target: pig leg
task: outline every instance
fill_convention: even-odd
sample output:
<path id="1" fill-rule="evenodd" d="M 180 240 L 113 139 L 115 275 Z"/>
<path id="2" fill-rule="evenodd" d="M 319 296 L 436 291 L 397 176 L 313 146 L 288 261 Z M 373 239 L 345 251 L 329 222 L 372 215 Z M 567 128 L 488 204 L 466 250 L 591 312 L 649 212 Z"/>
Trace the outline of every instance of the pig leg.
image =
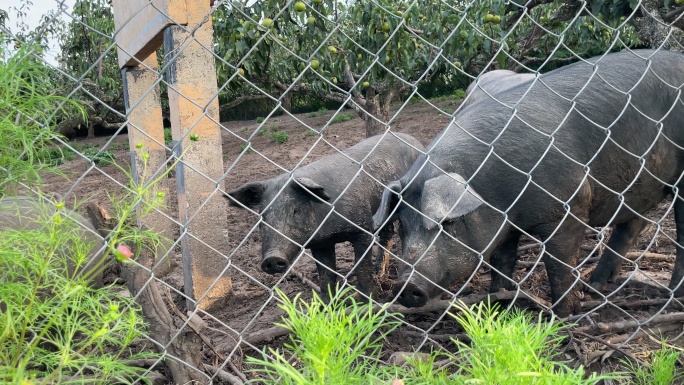
<path id="1" fill-rule="evenodd" d="M 336 267 L 335 244 L 332 243 L 321 248 L 311 249 L 312 254 L 317 262 L 317 269 L 319 274 L 320 280 L 321 299 L 327 304 L 330 300 L 330 294 L 335 294 L 335 285 L 337 281 Z"/>
<path id="2" fill-rule="evenodd" d="M 580 280 L 579 271 L 573 269 L 576 264 L 584 234 L 585 224 L 569 216 L 564 219 L 556 231 L 550 228 L 543 232 L 549 235 L 541 236 L 545 241 L 545 252 L 543 256 L 550 285 L 554 312 L 561 317 L 566 317 L 571 314 L 576 314 L 580 309 L 579 291 L 576 285 Z"/>
<path id="3" fill-rule="evenodd" d="M 355 274 L 357 278 L 357 287 L 363 294 L 370 295 L 377 298 L 377 293 L 375 289 L 375 281 L 373 277 L 373 272 L 374 270 L 372 256 L 372 248 L 370 248 L 373 242 L 374 238 L 370 235 L 364 233 L 357 239 L 353 243 L 356 265 L 355 270 Z"/>
<path id="4" fill-rule="evenodd" d="M 681 281 L 684 277 L 684 195 L 684 183 L 680 183 L 678 187 L 679 193 L 674 195 L 674 209 L 676 228 L 676 239 L 677 243 L 676 252 L 676 259 L 674 268 L 669 286 L 670 289 L 675 290 L 675 295 L 678 297 L 684 296 L 684 282 Z"/>
<path id="5" fill-rule="evenodd" d="M 618 275 L 621 269 L 623 258 L 638 236 L 647 224 L 647 220 L 641 217 L 638 217 L 616 225 L 615 226 L 605 249 L 597 265 L 590 278 L 589 283 L 591 287 L 600 292 L 604 289 L 607 282 L 612 282 Z"/>
<path id="6" fill-rule="evenodd" d="M 500 289 L 513 290 L 516 286 L 512 279 L 513 274 L 517 258 L 517 249 L 521 233 L 516 230 L 511 230 L 500 246 L 496 249 L 490 258 L 490 263 L 494 269 L 499 271 L 492 271 L 492 279 L 490 287 L 490 293 L 498 292 Z"/>

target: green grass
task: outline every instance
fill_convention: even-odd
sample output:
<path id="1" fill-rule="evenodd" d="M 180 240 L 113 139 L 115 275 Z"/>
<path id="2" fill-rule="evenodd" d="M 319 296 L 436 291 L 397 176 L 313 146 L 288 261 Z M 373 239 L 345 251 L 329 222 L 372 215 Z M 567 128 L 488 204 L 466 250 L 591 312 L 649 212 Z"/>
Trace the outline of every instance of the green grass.
<path id="1" fill-rule="evenodd" d="M 270 140 L 278 144 L 282 144 L 287 142 L 289 138 L 289 136 L 287 132 L 283 131 L 274 131 L 269 134 L 269 136 Z"/>
<path id="2" fill-rule="evenodd" d="M 246 153 L 252 153 L 254 152 L 252 148 L 250 146 L 248 149 L 248 145 L 244 143 L 241 143 L 239 146 L 239 150 L 241 153 L 245 151 L 245 149 L 247 149 Z"/>
<path id="3" fill-rule="evenodd" d="M 454 93 L 454 98 L 457 99 L 461 99 L 465 98 L 466 94 L 466 92 L 462 89 L 457 89 Z"/>
<path id="4" fill-rule="evenodd" d="M 675 367 L 682 352 L 666 347 L 664 341 L 661 350 L 652 353 L 650 365 L 636 365 L 628 361 L 622 361 L 629 369 L 630 376 L 634 385 L 672 385 L 681 384 L 684 379 L 684 373 Z"/>
<path id="5" fill-rule="evenodd" d="M 113 164 L 115 159 L 113 154 L 107 150 L 101 150 L 95 146 L 86 146 L 81 153 L 96 164 L 101 166 L 105 166 Z"/>
<path id="6" fill-rule="evenodd" d="M 461 313 L 453 316 L 472 341 L 468 344 L 456 340 L 458 355 L 462 359 L 460 376 L 464 383 L 501 384 L 517 385 L 530 384 L 593 384 L 602 377 L 593 374 L 585 378 L 586 373 L 582 365 L 575 370 L 560 360 L 560 346 L 565 337 L 558 334 L 567 327 L 561 323 L 543 320 L 540 313 L 536 320 L 533 316 L 520 310 L 501 310 L 499 306 L 481 303 L 470 307 L 456 307 Z"/>
<path id="7" fill-rule="evenodd" d="M 306 116 L 308 118 L 313 118 L 317 117 L 322 116 L 328 113 L 328 111 L 325 107 L 321 107 L 318 111 L 315 111 L 307 113 Z"/>
<path id="8" fill-rule="evenodd" d="M 256 120 L 257 123 L 261 123 L 266 119 L 263 117 L 257 117 Z"/>
<path id="9" fill-rule="evenodd" d="M 267 131 L 268 130 L 264 127 L 263 127 L 257 132 L 257 136 L 262 136 L 266 135 Z"/>
<path id="10" fill-rule="evenodd" d="M 354 114 L 352 113 L 338 113 L 338 114 L 334 116 L 331 120 L 331 124 L 333 124 L 345 122 L 350 120 L 354 118 Z"/>
<path id="11" fill-rule="evenodd" d="M 384 337 L 397 326 L 398 322 L 389 319 L 385 312 L 374 312 L 372 304 L 356 302 L 351 294 L 351 289 L 348 287 L 341 291 L 326 305 L 315 292 L 310 303 L 302 300 L 298 293 L 292 301 L 276 287 L 275 292 L 282 302 L 279 306 L 286 312 L 287 316 L 279 325 L 291 331 L 290 340 L 283 346 L 290 352 L 295 353 L 301 363 L 301 368 L 295 366 L 288 361 L 290 354 L 276 349 L 264 350 L 261 358 L 247 357 L 247 364 L 258 366 L 254 371 L 260 375 L 260 384 L 298 384 L 315 385 L 338 384 L 371 384 L 373 374 L 377 373 L 378 362 L 375 358 L 379 356 Z"/>
<path id="12" fill-rule="evenodd" d="M 305 137 L 310 137 L 316 135 L 316 132 L 313 130 L 310 129 L 305 132 Z"/>
<path id="13" fill-rule="evenodd" d="M 39 164 L 43 164 L 54 167 L 64 163 L 72 160 L 75 158 L 75 154 L 69 150 L 64 150 L 60 148 L 48 148 L 46 147 L 39 150 L 36 154 L 36 160 Z"/>
<path id="14" fill-rule="evenodd" d="M 383 340 L 392 340 L 391 332 L 398 326 L 397 314 L 389 314 L 382 310 L 376 311 L 368 304 L 355 301 L 349 289 L 343 290 L 327 306 L 315 292 L 310 303 L 303 301 L 298 293 L 291 302 L 280 290 L 275 289 L 287 316 L 280 325 L 292 333 L 284 351 L 271 349 L 262 351 L 262 358 L 248 358 L 247 363 L 256 367 L 260 383 L 269 384 L 304 384 L 308 385 L 339 384 L 352 385 L 387 384 L 400 379 L 404 385 L 455 385 L 478 384 L 535 385 L 589 385 L 603 379 L 621 379 L 618 374 L 599 375 L 586 372 L 581 366 L 574 369 L 560 360 L 561 344 L 564 338 L 560 333 L 566 325 L 537 318 L 518 310 L 501 310 L 499 306 L 483 303 L 468 307 L 458 307 L 459 315 L 452 315 L 465 331 L 471 342 L 467 344 L 456 340 L 457 353 L 433 352 L 425 356 L 409 357 L 404 367 L 378 365 Z M 299 365 L 295 366 L 287 359 L 294 354 L 298 359 Z M 443 361 L 450 365 L 436 365 Z"/>

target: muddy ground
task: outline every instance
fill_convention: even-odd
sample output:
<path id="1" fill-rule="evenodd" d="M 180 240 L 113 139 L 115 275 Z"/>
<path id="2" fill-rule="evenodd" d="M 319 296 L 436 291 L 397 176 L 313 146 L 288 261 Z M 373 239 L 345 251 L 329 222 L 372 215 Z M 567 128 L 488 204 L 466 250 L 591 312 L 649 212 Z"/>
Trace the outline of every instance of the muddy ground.
<path id="1" fill-rule="evenodd" d="M 227 256 L 233 254 L 231 271 L 233 290 L 225 306 L 205 316 L 208 337 L 216 349 L 223 354 L 231 354 L 231 360 L 239 369 L 248 370 L 243 364 L 244 355 L 255 354 L 251 347 L 281 347 L 287 336 L 270 337 L 265 331 L 271 331 L 274 323 L 280 321 L 283 312 L 278 308 L 271 290 L 276 285 L 292 298 L 297 292 L 310 299 L 312 289 L 294 274 L 273 276 L 260 271 L 260 242 L 258 233 L 248 234 L 259 218 L 242 210 L 230 208 L 224 231 L 228 238 Z M 350 110 L 341 113 L 352 116 L 351 120 L 326 126 L 336 111 L 317 114 L 285 115 L 268 119 L 261 125 L 255 121 L 223 122 L 223 161 L 225 169 L 232 169 L 224 181 L 228 191 L 248 181 L 267 179 L 281 172 L 274 164 L 290 169 L 303 159 L 307 163 L 354 144 L 365 137 L 364 123 Z M 582 327 L 597 322 L 627 321 L 682 311 L 682 305 L 675 300 L 667 304 L 648 302 L 635 305 L 634 301 L 667 298 L 657 286 L 667 286 L 674 261 L 675 230 L 669 200 L 648 215 L 653 221 L 665 217 L 659 225 L 647 228 L 631 251 L 646 251 L 662 255 L 640 260 L 635 274 L 636 265 L 625 264 L 623 274 L 613 287 L 621 287 L 601 303 L 602 296 L 587 294 L 584 299 L 587 313 L 579 322 Z M 62 176 L 47 176 L 45 190 L 84 202 L 99 201 L 108 207 L 109 197 L 116 199 L 123 193 L 120 183 L 127 183 L 125 174 L 114 165 L 96 165 L 78 157 L 59 166 Z M 434 346 L 453 350 L 454 344 L 448 339 L 460 332 L 457 323 L 441 309 L 417 314 L 409 314 L 404 317 L 405 324 L 386 340 L 385 357 L 395 351 L 427 350 Z M 412 134 L 426 145 L 450 120 L 449 114 L 458 107 L 459 100 L 444 99 L 406 105 L 392 123 L 392 130 Z M 576 338 L 567 343 L 563 356 L 600 371 L 615 369 L 620 354 L 614 354 L 604 361 L 604 354 L 613 350 L 604 344 L 590 339 Z M 517 269 L 516 276 L 525 292 L 542 301 L 550 301 L 548 282 L 543 267 L 528 262 L 539 258 L 539 250 L 534 247 L 521 251 L 523 263 Z M 127 136 L 123 134 L 113 138 L 77 139 L 71 143 L 78 149 L 104 147 L 114 155 L 115 160 L 126 169 L 129 160 Z M 635 336 L 620 348 L 637 357 L 643 357 L 658 345 L 657 337 Z M 461 292 L 462 296 L 486 294 L 490 279 L 488 269 L 483 268 Z M 347 276 L 353 262 L 353 253 L 349 245 L 337 245 L 338 265 L 341 276 Z M 183 283 L 178 253 L 175 249 L 172 258 L 172 271 L 162 279 L 181 292 Z M 315 265 L 310 256 L 302 255 L 293 268 L 315 283 L 318 279 Z M 583 249 L 583 257 L 595 257 L 601 248 L 595 234 L 588 234 Z M 668 323 L 665 328 L 671 344 L 681 345 L 678 335 L 682 330 L 681 323 Z M 609 342 L 617 336 L 637 332 L 633 327 L 624 331 L 603 333 L 600 338 Z M 518 306 L 537 311 L 541 308 L 527 298 L 515 301 Z M 214 353 L 206 347 L 203 352 L 206 362 L 221 365 Z M 390 265 L 389 274 L 383 280 L 383 288 L 389 290 L 396 271 Z M 256 132 L 250 145 L 255 149 L 239 157 L 245 148 L 243 139 Z M 596 264 L 591 259 L 581 268 L 585 279 Z M 278 136 L 278 132 L 287 133 L 287 142 L 275 143 Z M 184 303 L 180 295 L 175 295 L 176 304 L 183 310 Z M 122 283 L 114 271 L 109 277 L 110 282 Z M 255 344 L 243 342 L 233 351 L 240 336 Z M 318 130 L 323 129 L 323 140 L 308 127 Z M 248 240 L 237 249 L 246 236 Z M 349 275 L 349 283 L 356 279 Z"/>

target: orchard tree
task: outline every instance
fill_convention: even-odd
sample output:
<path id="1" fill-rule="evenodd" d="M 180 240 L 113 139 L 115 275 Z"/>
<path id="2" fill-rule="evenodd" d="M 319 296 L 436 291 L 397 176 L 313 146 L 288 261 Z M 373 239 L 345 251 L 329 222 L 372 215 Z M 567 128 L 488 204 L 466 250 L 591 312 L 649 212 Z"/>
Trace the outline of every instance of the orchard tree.
<path id="1" fill-rule="evenodd" d="M 85 89 L 78 92 L 77 99 L 88 109 L 88 119 L 84 122 L 79 115 L 72 115 L 71 119 L 65 119 L 60 124 L 60 130 L 64 133 L 80 125 L 87 127 L 89 137 L 93 137 L 96 124 L 106 129 L 118 129 L 123 121 L 117 114 L 125 112 L 121 74 L 118 67 L 116 51 L 113 38 L 114 30 L 113 15 L 110 2 L 106 0 L 77 0 L 71 13 L 72 19 L 60 37 L 61 54 L 60 61 L 61 70 L 79 80 Z M 64 90 L 74 90 L 76 83 L 64 76 Z"/>
<path id="2" fill-rule="evenodd" d="M 633 26 L 620 17 L 604 16 L 600 6 L 596 15 L 572 2 L 553 2 L 541 0 L 529 6 L 525 15 L 520 8 L 503 0 L 446 3 L 438 0 L 397 1 L 387 0 L 361 1 L 306 0 L 289 1 L 264 0 L 248 6 L 249 1 L 236 1 L 220 5 L 212 17 L 215 25 L 219 73 L 224 81 L 231 80 L 226 89 L 244 87 L 243 76 L 265 92 L 275 96 L 291 93 L 311 94 L 351 105 L 366 123 L 366 132 L 369 137 L 383 131 L 389 119 L 390 103 L 403 95 L 411 95 L 420 84 L 428 82 L 436 75 L 476 77 L 483 69 L 501 68 L 543 70 L 593 54 L 637 45 L 639 41 Z"/>

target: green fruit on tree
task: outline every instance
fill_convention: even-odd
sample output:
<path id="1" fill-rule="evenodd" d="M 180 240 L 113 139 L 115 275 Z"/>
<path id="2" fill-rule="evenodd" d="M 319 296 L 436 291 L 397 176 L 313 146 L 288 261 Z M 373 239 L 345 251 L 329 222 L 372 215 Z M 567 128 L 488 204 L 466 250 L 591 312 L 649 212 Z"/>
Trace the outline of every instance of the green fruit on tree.
<path id="1" fill-rule="evenodd" d="M 306 10 L 306 6 L 304 2 L 299 1 L 295 3 L 294 6 L 295 11 L 300 12 L 302 12 Z"/>
<path id="2" fill-rule="evenodd" d="M 489 13 L 487 13 L 484 18 L 484 21 L 487 22 L 492 22 L 494 18 L 494 15 Z"/>
<path id="3" fill-rule="evenodd" d="M 370 83 L 368 81 L 364 81 L 362 84 L 364 88 L 366 88 L 370 86 Z"/>
<path id="4" fill-rule="evenodd" d="M 323 0 L 313 0 L 313 3 L 316 4 L 321 4 Z"/>
<path id="5" fill-rule="evenodd" d="M 337 47 L 332 46 L 330 46 L 329 45 L 328 50 L 331 54 L 336 54 L 338 52 L 336 48 Z"/>
<path id="6" fill-rule="evenodd" d="M 390 26 L 389 22 L 383 22 L 381 26 L 381 30 L 384 32 L 386 32 L 390 31 Z"/>
<path id="7" fill-rule="evenodd" d="M 311 68 L 315 70 L 318 69 L 320 64 L 319 61 L 314 59 L 310 63 Z"/>
<path id="8" fill-rule="evenodd" d="M 492 18 L 492 23 L 493 23 L 497 24 L 501 22 L 501 16 L 497 15 L 494 15 L 493 20 Z"/>
<path id="9" fill-rule="evenodd" d="M 313 16 L 309 16 L 307 19 L 308 24 L 314 24 L 316 20 L 317 19 Z"/>
<path id="10" fill-rule="evenodd" d="M 684 4 L 684 0 L 677 0 L 674 2 L 678 5 L 680 5 Z"/>
<path id="11" fill-rule="evenodd" d="M 357 60 L 360 60 L 358 61 L 362 60 L 363 56 L 362 58 L 362 54 L 357 54 Z"/>
<path id="12" fill-rule="evenodd" d="M 460 61 L 456 61 L 453 63 L 455 67 L 460 68 L 458 69 L 462 68 L 462 63 Z"/>
<path id="13" fill-rule="evenodd" d="M 237 71 L 240 76 L 244 76 L 245 73 L 243 68 L 238 68 Z"/>
<path id="14" fill-rule="evenodd" d="M 273 24 L 273 20 L 270 18 L 266 18 L 262 20 L 261 25 L 268 28 L 269 26 L 270 28 Z"/>
<path id="15" fill-rule="evenodd" d="M 336 77 L 332 77 L 331 80 L 333 84 L 337 84 L 337 79 Z"/>

